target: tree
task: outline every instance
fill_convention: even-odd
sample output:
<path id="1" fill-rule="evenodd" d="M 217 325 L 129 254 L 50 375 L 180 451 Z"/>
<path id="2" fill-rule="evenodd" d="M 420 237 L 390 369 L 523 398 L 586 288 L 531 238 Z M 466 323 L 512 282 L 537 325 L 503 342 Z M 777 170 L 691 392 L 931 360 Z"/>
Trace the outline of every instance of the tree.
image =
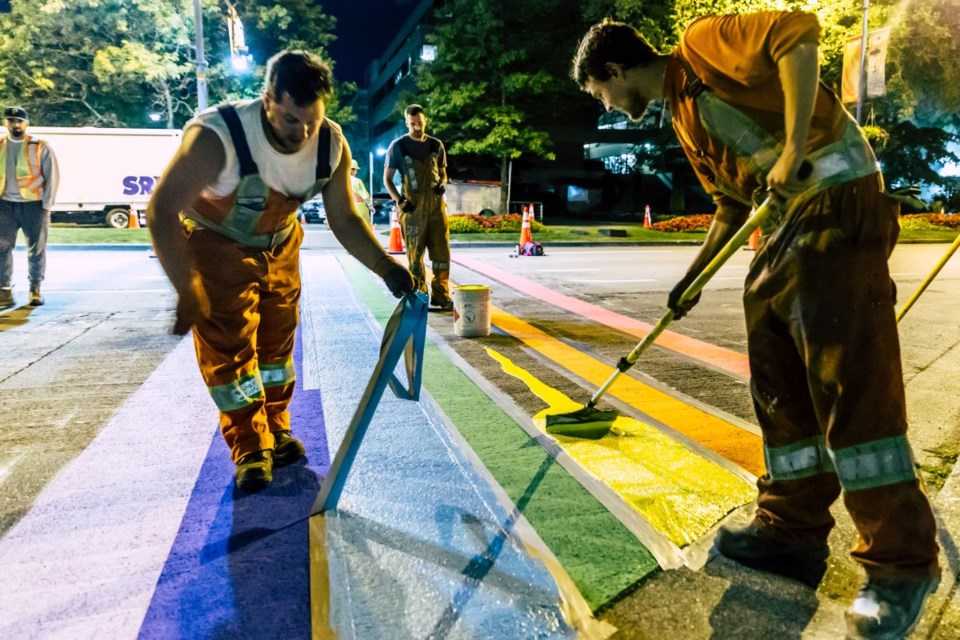
<path id="1" fill-rule="evenodd" d="M 437 46 L 436 60 L 417 68 L 419 94 L 439 136 L 445 139 L 450 155 L 469 154 L 494 157 L 499 164 L 501 180 L 501 213 L 508 210 L 507 191 L 509 162 L 526 154 L 549 160 L 554 159 L 549 135 L 531 114 L 544 111 L 553 96 L 569 91 L 569 81 L 545 69 L 544 51 L 551 35 L 549 18 L 563 12 L 565 3 L 560 0 L 528 0 L 523 3 L 508 3 L 503 0 L 448 0 L 437 13 L 451 18 L 440 21 L 429 40 Z"/>
<path id="2" fill-rule="evenodd" d="M 196 105 L 196 55 L 193 1 L 185 0 L 12 0 L 10 13 L 0 15 L 0 64 L 5 71 L 0 77 L 0 93 L 8 103 L 21 103 L 29 107 L 37 123 L 63 126 L 146 126 L 150 112 L 160 112 L 168 127 L 181 126 L 194 112 Z M 265 60 L 279 48 L 303 48 L 322 54 L 332 37 L 333 21 L 309 0 L 249 0 L 238 8 L 247 27 L 255 64 L 250 74 L 239 75 L 230 69 L 224 4 L 218 0 L 203 0 L 205 47 L 209 65 L 207 73 L 211 104 L 238 97 L 253 97 L 259 93 Z M 333 117 L 348 121 L 353 115 L 333 102 L 327 112 Z"/>

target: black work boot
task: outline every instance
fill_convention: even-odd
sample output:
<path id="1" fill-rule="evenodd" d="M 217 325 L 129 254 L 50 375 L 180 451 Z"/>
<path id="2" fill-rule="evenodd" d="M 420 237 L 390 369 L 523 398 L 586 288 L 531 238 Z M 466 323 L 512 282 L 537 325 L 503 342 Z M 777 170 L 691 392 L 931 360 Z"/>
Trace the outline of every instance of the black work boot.
<path id="1" fill-rule="evenodd" d="M 927 597 L 936 591 L 939 584 L 939 576 L 927 579 L 896 579 L 868 578 L 861 588 L 858 596 L 845 615 L 847 624 L 847 639 L 852 640 L 898 640 L 908 637 L 919 622 Z"/>
<path id="2" fill-rule="evenodd" d="M 15 301 L 14 296 L 12 292 L 12 287 L 0 287 L 0 308 L 10 307 L 15 305 Z"/>
<path id="3" fill-rule="evenodd" d="M 722 555 L 743 565 L 758 570 L 777 574 L 795 580 L 815 589 L 826 571 L 826 561 L 830 552 L 827 543 L 811 546 L 804 546 L 778 540 L 764 533 L 752 523 L 744 527 L 735 529 L 725 526 L 720 529 L 715 541 L 715 547 Z"/>
<path id="4" fill-rule="evenodd" d="M 44 304 L 44 300 L 41 294 L 39 284 L 35 284 L 30 286 L 29 297 L 29 302 L 30 306 L 40 306 Z"/>
<path id="5" fill-rule="evenodd" d="M 236 470 L 235 483 L 238 489 L 248 493 L 256 493 L 267 487 L 272 481 L 273 452 L 269 450 L 263 450 L 248 454 L 239 459 L 236 464 Z"/>
<path id="6" fill-rule="evenodd" d="M 442 311 L 452 311 L 454 308 L 454 304 L 452 300 L 448 299 L 441 300 L 439 299 L 431 299 L 430 305 L 438 308 Z"/>
<path id="7" fill-rule="evenodd" d="M 275 442 L 273 453 L 273 460 L 274 466 L 279 467 L 285 466 L 295 462 L 305 455 L 305 448 L 301 441 L 291 435 L 289 430 L 274 432 Z"/>

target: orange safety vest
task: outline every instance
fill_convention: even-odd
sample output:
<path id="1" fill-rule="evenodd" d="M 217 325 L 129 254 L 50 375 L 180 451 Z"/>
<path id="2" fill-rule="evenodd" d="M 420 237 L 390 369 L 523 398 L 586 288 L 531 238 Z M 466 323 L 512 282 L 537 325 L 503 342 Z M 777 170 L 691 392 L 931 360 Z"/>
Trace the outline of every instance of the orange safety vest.
<path id="1" fill-rule="evenodd" d="M 269 249 L 282 244 L 289 236 L 298 220 L 298 210 L 300 205 L 320 192 L 329 180 L 331 173 L 330 161 L 331 128 L 325 120 L 319 131 L 316 181 L 304 198 L 291 197 L 272 189 L 263 182 L 251 152 L 238 115 L 233 105 L 227 104 L 217 108 L 227 126 L 239 161 L 241 178 L 236 190 L 231 194 L 221 197 L 199 197 L 190 208 L 183 212 L 189 223 L 218 232 L 247 247 Z"/>
<path id="2" fill-rule="evenodd" d="M 16 178 L 21 197 L 28 201 L 38 201 L 42 199 L 45 180 L 42 173 L 41 154 L 45 144 L 40 140 L 25 134 L 16 165 Z M 6 183 L 6 168 L 7 138 L 1 138 L 0 143 L 0 191 L 4 190 Z"/>

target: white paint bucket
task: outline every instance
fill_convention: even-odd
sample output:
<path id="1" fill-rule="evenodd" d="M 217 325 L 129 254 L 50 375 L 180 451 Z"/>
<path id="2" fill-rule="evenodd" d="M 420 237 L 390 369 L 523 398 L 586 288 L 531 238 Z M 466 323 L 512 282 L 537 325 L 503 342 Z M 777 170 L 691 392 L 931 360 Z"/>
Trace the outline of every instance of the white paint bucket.
<path id="1" fill-rule="evenodd" d="M 463 337 L 477 337 L 490 335 L 490 305 L 491 291 L 490 287 L 479 285 L 463 285 L 454 288 L 454 329 L 455 335 Z"/>

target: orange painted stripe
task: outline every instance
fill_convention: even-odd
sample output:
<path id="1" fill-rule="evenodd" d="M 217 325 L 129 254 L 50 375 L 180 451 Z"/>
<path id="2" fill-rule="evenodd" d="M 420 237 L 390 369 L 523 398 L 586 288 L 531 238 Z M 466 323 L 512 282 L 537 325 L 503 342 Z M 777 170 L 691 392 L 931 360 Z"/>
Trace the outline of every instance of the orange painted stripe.
<path id="1" fill-rule="evenodd" d="M 761 438 L 739 427 L 623 374 L 607 393 L 636 408 L 657 421 L 697 442 L 756 476 L 764 475 L 764 466 Z M 614 373 L 615 369 L 587 355 L 499 308 L 491 306 L 491 322 L 538 353 L 578 376 L 599 387 Z"/>
<path id="2" fill-rule="evenodd" d="M 588 319 L 642 339 L 652 330 L 653 326 L 618 313 L 560 293 L 520 276 L 492 267 L 480 260 L 456 255 L 452 261 L 485 276 L 500 282 L 520 292 Z M 750 374 L 747 356 L 743 354 L 669 331 L 663 331 L 654 344 L 712 366 L 717 369 L 747 380 Z"/>

